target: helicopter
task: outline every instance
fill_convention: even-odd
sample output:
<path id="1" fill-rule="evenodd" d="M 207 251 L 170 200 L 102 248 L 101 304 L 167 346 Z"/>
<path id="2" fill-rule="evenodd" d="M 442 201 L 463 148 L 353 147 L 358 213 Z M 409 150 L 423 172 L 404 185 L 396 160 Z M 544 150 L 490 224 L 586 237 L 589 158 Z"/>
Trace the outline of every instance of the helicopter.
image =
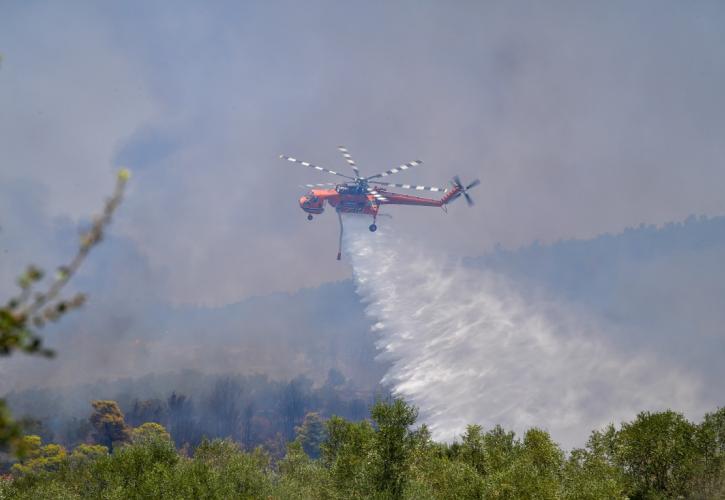
<path id="1" fill-rule="evenodd" d="M 307 219 L 311 221 L 315 215 L 323 214 L 326 203 L 335 209 L 338 215 L 340 231 L 337 260 L 341 260 L 343 230 L 342 213 L 372 216 L 373 220 L 369 227 L 370 232 L 374 232 L 378 229 L 376 224 L 380 209 L 384 205 L 406 205 L 440 207 L 445 210 L 448 204 L 462 196 L 471 207 L 474 203 L 468 191 L 481 183 L 478 178 L 467 185 L 463 184 L 458 176 L 454 176 L 451 182 L 451 188 L 443 188 L 432 186 L 390 183 L 379 180 L 421 165 L 422 161 L 416 160 L 368 177 L 361 176 L 359 169 L 346 147 L 340 145 L 338 149 L 354 173 L 354 177 L 286 155 L 280 155 L 281 159 L 306 167 L 348 179 L 340 183 L 320 183 L 303 185 L 311 190 L 299 199 L 299 204 L 302 210 L 307 213 Z M 440 192 L 444 195 L 438 199 L 396 193 L 388 190 L 390 188 L 398 188 L 419 191 Z"/>

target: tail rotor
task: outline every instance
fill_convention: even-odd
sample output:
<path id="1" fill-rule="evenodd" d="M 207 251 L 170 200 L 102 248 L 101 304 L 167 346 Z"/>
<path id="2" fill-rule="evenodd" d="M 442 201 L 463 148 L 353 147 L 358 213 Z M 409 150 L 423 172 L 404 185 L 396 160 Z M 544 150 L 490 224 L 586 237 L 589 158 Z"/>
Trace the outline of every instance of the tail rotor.
<path id="1" fill-rule="evenodd" d="M 474 205 L 474 201 L 468 193 L 469 190 L 475 187 L 480 184 L 480 180 L 476 179 L 466 186 L 461 182 L 460 177 L 456 175 L 453 179 L 452 183 L 454 187 L 457 191 L 457 198 L 461 194 L 464 196 L 469 207 Z"/>

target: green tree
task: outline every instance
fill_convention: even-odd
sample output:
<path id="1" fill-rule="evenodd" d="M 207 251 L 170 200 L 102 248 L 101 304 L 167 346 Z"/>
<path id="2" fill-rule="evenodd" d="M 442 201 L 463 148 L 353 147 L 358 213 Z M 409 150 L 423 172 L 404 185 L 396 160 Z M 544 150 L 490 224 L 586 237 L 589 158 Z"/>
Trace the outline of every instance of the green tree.
<path id="1" fill-rule="evenodd" d="M 616 438 L 615 458 L 618 464 L 625 472 L 629 495 L 633 498 L 666 497 L 674 497 L 688 494 L 687 487 L 695 470 L 697 448 L 694 441 L 695 427 L 680 414 L 672 411 L 654 412 L 641 412 L 633 422 L 623 424 Z"/>
<path id="2" fill-rule="evenodd" d="M 339 498 L 330 470 L 319 460 L 313 460 L 304 452 L 302 444 L 297 440 L 289 445 L 285 458 L 278 463 L 279 479 L 277 494 L 280 498 L 291 499 L 297 498 L 302 499 L 326 499 Z"/>
<path id="3" fill-rule="evenodd" d="M 41 440 L 39 436 L 33 435 L 23 436 L 27 452 L 24 459 L 20 462 L 13 465 L 12 470 L 15 475 L 24 475 L 44 471 L 52 471 L 57 470 L 64 461 L 67 455 L 65 448 L 57 444 L 53 444 L 41 445 Z"/>
<path id="4" fill-rule="evenodd" d="M 695 473 L 689 486 L 690 491 L 693 492 L 693 496 L 698 495 L 704 498 L 725 498 L 725 406 L 712 413 L 706 414 L 701 423 L 696 427 L 694 439 L 698 452 L 699 458 Z"/>
<path id="5" fill-rule="evenodd" d="M 345 492 L 347 497 L 360 497 L 374 492 L 375 490 L 372 484 L 370 458 L 375 448 L 375 431 L 368 421 L 350 422 L 340 417 L 334 416 L 326 421 L 327 438 L 321 446 L 323 464 L 327 466 L 338 491 Z"/>
<path id="6" fill-rule="evenodd" d="M 409 405 L 400 399 L 396 399 L 391 403 L 379 402 L 374 405 L 371 412 L 371 416 L 378 429 L 375 436 L 377 465 L 375 471 L 375 483 L 379 491 L 388 494 L 393 498 L 400 498 L 406 486 L 408 468 L 413 441 L 410 429 L 417 419 L 418 411 L 414 406 Z"/>
<path id="7" fill-rule="evenodd" d="M 215 439 L 211 441 L 204 440 L 195 450 L 193 461 L 180 461 L 174 475 L 174 481 L 180 487 L 174 496 L 168 494 L 167 498 L 200 498 L 219 499 L 236 498 L 245 499 L 268 498 L 272 495 L 271 475 L 269 469 L 269 456 L 258 449 L 251 453 L 244 453 L 238 444 L 230 440 Z"/>
<path id="8" fill-rule="evenodd" d="M 130 428 L 125 424 L 124 416 L 117 403 L 111 400 L 95 400 L 91 403 L 94 410 L 89 420 L 94 429 L 94 437 L 96 442 L 105 446 L 113 453 L 114 447 L 114 443 L 123 442 L 128 442 L 131 437 Z"/>
<path id="9" fill-rule="evenodd" d="M 484 475 L 486 472 L 486 444 L 484 439 L 483 428 L 479 425 L 468 425 L 465 432 L 462 437 L 462 442 L 457 452 L 460 460 L 474 468 L 480 474 Z"/>
<path id="10" fill-rule="evenodd" d="M 613 463 L 613 452 L 615 448 L 616 430 L 611 425 L 603 431 L 593 431 L 584 449 L 573 449 L 564 467 L 563 484 L 565 498 L 587 500 L 595 500 L 603 498 L 623 498 L 625 494 L 625 486 L 622 471 Z"/>
<path id="11" fill-rule="evenodd" d="M 100 445 L 80 444 L 74 448 L 70 456 L 71 463 L 77 465 L 95 460 L 108 455 L 108 449 L 104 446 Z"/>
<path id="12" fill-rule="evenodd" d="M 302 425 L 296 428 L 297 435 L 296 440 L 302 447 L 305 453 L 310 457 L 315 459 L 320 457 L 320 447 L 326 438 L 326 431 L 324 422 L 318 412 L 310 412 L 305 415 Z"/>
<path id="13" fill-rule="evenodd" d="M 171 437 L 165 427 L 155 422 L 147 422 L 131 430 L 131 441 L 134 443 L 139 443 L 147 441 L 162 439 L 160 440 L 171 440 Z"/>

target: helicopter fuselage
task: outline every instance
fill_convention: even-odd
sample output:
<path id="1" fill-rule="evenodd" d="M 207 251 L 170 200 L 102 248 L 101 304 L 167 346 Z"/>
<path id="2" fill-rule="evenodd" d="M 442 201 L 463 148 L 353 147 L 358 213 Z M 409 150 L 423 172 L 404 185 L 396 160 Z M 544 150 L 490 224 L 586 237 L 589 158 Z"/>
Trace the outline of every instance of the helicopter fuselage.
<path id="1" fill-rule="evenodd" d="M 317 215 L 324 212 L 325 202 L 341 213 L 350 213 L 370 215 L 375 219 L 381 205 L 408 205 L 442 207 L 459 194 L 456 189 L 447 192 L 442 199 L 425 198 L 389 192 L 380 187 L 376 190 L 378 197 L 362 189 L 342 185 L 332 189 L 313 189 L 305 195 L 300 198 L 299 203 L 302 210 L 309 214 Z M 378 199 L 381 195 L 385 199 Z"/>

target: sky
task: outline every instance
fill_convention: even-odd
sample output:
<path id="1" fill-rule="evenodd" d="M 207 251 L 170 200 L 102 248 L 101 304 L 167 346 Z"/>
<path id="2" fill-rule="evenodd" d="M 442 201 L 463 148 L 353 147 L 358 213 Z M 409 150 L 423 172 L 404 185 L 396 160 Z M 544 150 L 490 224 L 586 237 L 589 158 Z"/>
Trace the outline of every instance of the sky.
<path id="1" fill-rule="evenodd" d="M 720 2 L 365 2 L 127 2 L 112 4 L 7 1 L 0 6 L 0 151 L 0 184 L 6 200 L 0 226 L 7 253 L 1 271 L 5 283 L 29 258 L 50 267 L 65 255 L 27 225 L 29 209 L 50 228 L 86 222 L 112 188 L 114 170 L 127 165 L 135 175 L 112 232 L 130 242 L 144 258 L 157 293 L 170 303 L 221 306 L 253 295 L 295 290 L 351 276 L 349 264 L 334 262 L 338 223 L 330 212 L 309 223 L 297 204 L 302 184 L 334 180 L 278 159 L 284 153 L 341 171 L 346 167 L 335 147 L 344 143 L 368 176 L 417 158 L 426 162 L 416 171 L 399 175 L 397 181 L 443 185 L 454 175 L 483 181 L 474 193 L 476 207 L 454 204 L 447 215 L 435 208 L 393 207 L 388 223 L 414 243 L 457 255 L 481 255 L 498 243 L 508 248 L 575 237 L 584 238 L 643 222 L 660 224 L 695 214 L 719 215 L 725 212 L 723 154 L 725 150 L 725 6 Z"/>

